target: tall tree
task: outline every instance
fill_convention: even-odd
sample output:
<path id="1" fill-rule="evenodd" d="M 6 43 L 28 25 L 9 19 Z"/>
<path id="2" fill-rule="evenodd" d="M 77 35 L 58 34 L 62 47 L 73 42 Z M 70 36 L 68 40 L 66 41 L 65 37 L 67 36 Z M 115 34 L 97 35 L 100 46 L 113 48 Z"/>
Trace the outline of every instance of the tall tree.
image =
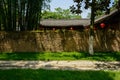
<path id="1" fill-rule="evenodd" d="M 86 9 L 91 8 L 91 16 L 90 20 L 91 18 L 90 23 L 90 28 L 89 43 L 89 51 L 90 55 L 93 55 L 94 53 L 93 47 L 94 35 L 94 29 L 93 31 L 94 27 L 94 24 L 95 18 L 99 11 L 104 12 L 107 14 L 109 14 L 110 10 L 110 5 L 109 5 L 111 1 L 112 0 L 73 0 L 73 1 L 78 4 L 76 6 L 72 5 L 74 6 L 71 6 L 71 11 L 74 13 L 78 14 L 82 12 L 81 7 L 82 3 L 86 4 L 85 5 L 84 8 Z"/>
<path id="2" fill-rule="evenodd" d="M 2 1 L 0 1 L 0 31 L 2 28 Z"/>
<path id="3" fill-rule="evenodd" d="M 3 29 L 7 31 L 16 31 L 16 29 L 19 29 L 23 31 L 24 30 L 32 30 L 38 26 L 38 24 L 40 21 L 41 10 L 43 9 L 43 5 L 45 7 L 48 5 L 46 4 L 50 2 L 50 0 L 0 0 L 0 29 Z"/>

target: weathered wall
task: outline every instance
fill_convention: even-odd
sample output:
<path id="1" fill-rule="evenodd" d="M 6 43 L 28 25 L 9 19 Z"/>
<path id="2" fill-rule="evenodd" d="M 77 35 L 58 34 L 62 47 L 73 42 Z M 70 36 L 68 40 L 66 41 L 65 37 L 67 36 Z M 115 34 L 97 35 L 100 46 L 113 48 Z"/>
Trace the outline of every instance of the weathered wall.
<path id="1" fill-rule="evenodd" d="M 50 51 L 54 52 L 59 51 L 83 51 L 87 52 L 88 50 L 88 39 L 89 35 L 87 30 L 85 31 L 59 31 L 55 32 L 51 30 L 52 31 L 48 30 L 50 31 L 42 32 L 0 32 L 0 52 L 33 52 Z M 107 30 L 102 31 L 98 30 L 96 31 L 95 32 L 94 49 L 96 51 L 120 51 L 120 33 L 119 31 Z"/>

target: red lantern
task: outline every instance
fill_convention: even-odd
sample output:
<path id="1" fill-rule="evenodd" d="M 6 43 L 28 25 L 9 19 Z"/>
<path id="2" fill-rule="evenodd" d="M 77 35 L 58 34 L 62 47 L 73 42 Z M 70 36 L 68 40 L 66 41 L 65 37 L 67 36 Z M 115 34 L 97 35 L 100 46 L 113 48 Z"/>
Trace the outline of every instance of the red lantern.
<path id="1" fill-rule="evenodd" d="M 54 31 L 57 29 L 53 28 L 53 32 Z"/>
<path id="2" fill-rule="evenodd" d="M 73 27 L 71 27 L 70 30 L 73 30 Z"/>
<path id="3" fill-rule="evenodd" d="M 103 24 L 102 22 L 100 25 L 101 28 L 104 28 L 105 26 L 104 22 Z"/>
<path id="4" fill-rule="evenodd" d="M 98 30 L 97 29 L 94 25 L 94 30 Z"/>

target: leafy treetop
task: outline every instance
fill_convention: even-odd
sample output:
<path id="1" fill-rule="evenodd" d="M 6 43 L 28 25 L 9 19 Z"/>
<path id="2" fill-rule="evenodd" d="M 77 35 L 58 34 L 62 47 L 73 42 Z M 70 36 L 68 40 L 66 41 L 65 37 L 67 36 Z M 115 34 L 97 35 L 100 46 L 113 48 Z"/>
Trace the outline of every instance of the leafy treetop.
<path id="1" fill-rule="evenodd" d="M 56 10 L 54 12 L 45 10 L 42 12 L 42 19 L 80 19 L 81 17 L 81 16 L 76 14 L 72 14 L 69 9 L 63 9 L 59 7 L 54 9 Z"/>

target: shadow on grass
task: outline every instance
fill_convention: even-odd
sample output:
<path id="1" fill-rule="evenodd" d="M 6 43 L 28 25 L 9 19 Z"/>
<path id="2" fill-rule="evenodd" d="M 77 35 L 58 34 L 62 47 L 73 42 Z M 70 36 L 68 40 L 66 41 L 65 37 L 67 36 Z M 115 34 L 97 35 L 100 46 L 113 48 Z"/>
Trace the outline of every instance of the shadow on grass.
<path id="1" fill-rule="evenodd" d="M 88 60 L 92 60 L 105 61 L 120 61 L 120 52 L 97 52 L 93 55 L 89 55 L 89 53 L 83 53 L 85 52 L 81 53 L 79 54 L 81 55 L 74 55 L 73 57 L 77 59 L 83 59 Z"/>
<path id="2" fill-rule="evenodd" d="M 120 61 L 120 52 L 97 52 L 93 55 L 92 56 L 88 53 L 80 52 L 82 53 L 78 52 L 14 52 L 10 53 L 0 53 L 0 60 L 90 60 L 105 61 Z"/>
<path id="3" fill-rule="evenodd" d="M 13 52 L 11 53 L 4 53 L 0 54 L 2 57 L 0 57 L 1 60 L 35 60 L 39 59 L 40 54 L 41 56 L 45 53 L 41 52 Z M 44 60 L 44 56 L 40 58 L 40 60 Z"/>
<path id="4" fill-rule="evenodd" d="M 114 72 L 102 71 L 70 71 L 54 70 L 44 70 L 40 69 L 36 70 L 27 69 L 23 70 L 17 69 L 16 70 L 14 69 L 12 70 L 0 70 L 0 76 L 1 74 L 0 80 L 14 80 L 12 79 L 17 80 L 119 80 L 119 77 L 118 76 L 120 75 L 120 71 L 119 73 Z"/>

